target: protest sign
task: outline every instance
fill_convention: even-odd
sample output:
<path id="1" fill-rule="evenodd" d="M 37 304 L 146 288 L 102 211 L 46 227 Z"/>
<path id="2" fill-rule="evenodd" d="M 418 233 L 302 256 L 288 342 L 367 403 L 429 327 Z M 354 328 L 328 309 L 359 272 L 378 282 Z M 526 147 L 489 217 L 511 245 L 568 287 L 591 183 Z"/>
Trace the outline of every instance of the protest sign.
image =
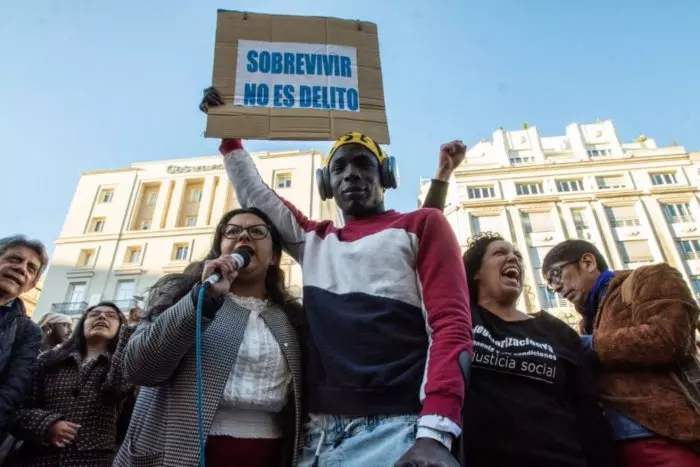
<path id="1" fill-rule="evenodd" d="M 284 140 L 333 140 L 350 131 L 357 131 L 372 137 L 381 143 L 389 143 L 376 24 L 331 18 L 255 14 L 220 10 L 218 14 L 214 63 L 213 84 L 222 94 L 225 105 L 210 108 L 205 133 L 207 137 L 235 137 L 247 139 Z"/>

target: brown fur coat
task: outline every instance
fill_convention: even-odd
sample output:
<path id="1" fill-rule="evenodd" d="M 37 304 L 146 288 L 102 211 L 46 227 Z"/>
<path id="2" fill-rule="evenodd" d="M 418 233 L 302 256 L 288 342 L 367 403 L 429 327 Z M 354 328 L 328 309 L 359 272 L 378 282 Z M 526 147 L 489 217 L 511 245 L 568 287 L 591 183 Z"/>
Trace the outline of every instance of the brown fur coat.
<path id="1" fill-rule="evenodd" d="M 597 378 L 601 398 L 607 406 L 616 409 L 657 434 L 677 441 L 690 443 L 700 449 L 700 418 L 669 374 L 675 364 L 696 352 L 694 333 L 700 310 L 689 288 L 678 271 L 666 263 L 638 268 L 631 284 L 631 305 L 622 299 L 622 285 L 633 271 L 616 271 L 597 313 L 593 334 L 594 347 L 602 366 Z"/>

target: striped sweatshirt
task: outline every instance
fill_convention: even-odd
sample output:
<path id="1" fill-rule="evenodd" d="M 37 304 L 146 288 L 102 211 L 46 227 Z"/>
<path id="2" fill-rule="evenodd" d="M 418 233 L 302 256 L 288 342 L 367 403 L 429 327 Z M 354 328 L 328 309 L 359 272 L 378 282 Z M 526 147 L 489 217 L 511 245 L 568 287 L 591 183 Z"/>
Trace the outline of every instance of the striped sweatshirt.
<path id="1" fill-rule="evenodd" d="M 279 196 L 263 182 L 250 155 L 244 150 L 239 140 L 225 140 L 221 147 L 227 173 L 241 206 L 259 208 L 267 214 L 290 246 L 287 252 L 302 266 L 304 302 L 309 328 L 305 360 L 305 399 L 309 413 L 355 416 L 419 414 L 419 432 L 433 430 L 459 437 L 464 396 L 464 385 L 458 361 L 459 354 L 465 350 L 472 352 L 471 319 L 465 273 L 456 237 L 443 214 L 437 209 L 422 209 L 406 214 L 388 211 L 370 218 L 351 220 L 339 228 L 330 221 L 311 221 L 290 203 Z"/>

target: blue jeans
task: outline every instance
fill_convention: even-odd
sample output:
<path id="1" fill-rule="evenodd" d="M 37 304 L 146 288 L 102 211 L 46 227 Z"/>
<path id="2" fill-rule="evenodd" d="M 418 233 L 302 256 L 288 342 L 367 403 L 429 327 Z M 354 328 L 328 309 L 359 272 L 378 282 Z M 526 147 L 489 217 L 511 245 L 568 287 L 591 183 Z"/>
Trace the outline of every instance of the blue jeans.
<path id="1" fill-rule="evenodd" d="M 311 467 L 318 455 L 318 466 L 327 467 L 390 467 L 415 443 L 418 417 L 414 415 L 384 416 L 375 416 L 355 418 L 326 415 L 312 415 L 310 422 L 305 425 L 304 447 L 299 458 L 298 467 Z"/>

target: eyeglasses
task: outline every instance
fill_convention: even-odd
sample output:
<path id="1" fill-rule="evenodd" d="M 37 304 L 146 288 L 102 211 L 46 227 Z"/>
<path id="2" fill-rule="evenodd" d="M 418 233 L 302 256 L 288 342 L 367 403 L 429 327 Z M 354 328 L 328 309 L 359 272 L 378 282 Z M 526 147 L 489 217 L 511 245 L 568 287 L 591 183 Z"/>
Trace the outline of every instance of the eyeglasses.
<path id="1" fill-rule="evenodd" d="M 112 320 L 119 320 L 119 315 L 116 311 L 96 310 L 91 310 L 86 314 L 86 318 L 91 319 L 95 319 L 104 314 L 105 317 Z"/>
<path id="2" fill-rule="evenodd" d="M 239 238 L 241 234 L 245 231 L 252 240 L 261 240 L 267 237 L 270 231 L 270 227 L 265 224 L 261 224 L 246 226 L 246 227 L 234 224 L 226 224 L 220 231 L 225 238 L 234 240 Z"/>
<path id="3" fill-rule="evenodd" d="M 577 259 L 552 267 L 549 271 L 546 276 L 547 283 L 547 287 L 550 291 L 554 292 L 556 287 L 560 284 L 562 276 L 563 269 L 569 265 L 576 264 L 580 261 Z"/>

